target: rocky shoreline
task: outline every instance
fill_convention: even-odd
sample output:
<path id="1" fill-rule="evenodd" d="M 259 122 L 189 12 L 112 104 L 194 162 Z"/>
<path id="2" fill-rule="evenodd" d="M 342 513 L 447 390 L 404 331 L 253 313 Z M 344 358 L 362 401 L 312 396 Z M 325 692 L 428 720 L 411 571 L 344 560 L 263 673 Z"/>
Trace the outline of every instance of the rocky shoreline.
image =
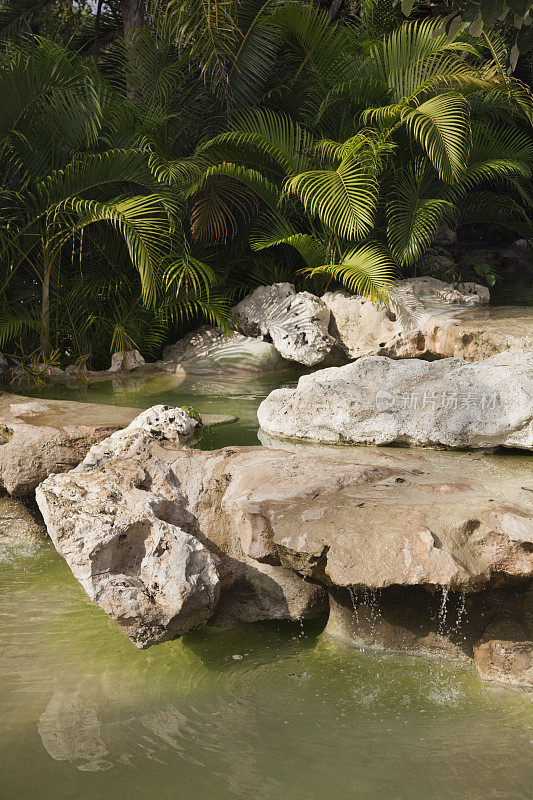
<path id="1" fill-rule="evenodd" d="M 259 438 L 267 447 L 228 447 L 210 452 L 190 449 L 204 427 L 234 420 L 221 414 L 199 419 L 185 409 L 156 406 L 147 411 L 60 401 L 35 401 L 8 393 L 0 394 L 0 485 L 14 496 L 35 493 L 51 540 L 87 593 L 140 649 L 169 640 L 207 623 L 225 626 L 245 621 L 324 618 L 327 632 L 357 645 L 465 659 L 475 664 L 482 679 L 533 687 L 533 482 L 525 452 L 533 449 L 533 316 L 511 309 L 520 323 L 511 329 L 502 310 L 488 308 L 488 291 L 473 283 L 455 287 L 427 277 L 399 282 L 394 307 L 378 308 L 362 298 L 335 291 L 318 298 L 284 283 L 258 289 L 234 308 L 235 336 L 205 326 L 165 349 L 161 362 L 147 365 L 137 352 L 114 355 L 111 370 L 94 379 L 159 373 L 272 372 L 296 364 L 314 372 L 301 377 L 297 387 L 273 390 L 258 409 Z M 330 450 L 300 444 L 296 441 L 326 443 Z M 506 447 L 511 456 L 489 455 Z"/>
<path id="2" fill-rule="evenodd" d="M 147 363 L 137 350 L 114 353 L 109 370 L 82 371 L 83 378 L 92 381 L 115 379 L 133 375 L 146 376 L 163 373 L 194 374 L 217 372 L 274 372 L 297 364 L 307 368 L 340 366 L 363 356 L 379 355 L 397 359 L 408 358 L 434 359 L 452 356 L 472 361 L 488 358 L 509 349 L 533 347 L 533 307 L 489 307 L 490 293 L 486 287 L 473 283 L 465 283 L 454 286 L 432 277 L 424 276 L 396 282 L 389 306 L 375 306 L 369 299 L 339 290 L 318 297 L 308 292 L 297 292 L 292 284 L 282 283 L 259 287 L 231 310 L 231 330 L 225 331 L 205 325 L 165 348 L 159 361 Z M 43 366 L 41 377 L 45 381 L 67 383 L 77 380 L 78 370 L 73 366 L 62 369 Z M 22 381 L 24 376 L 19 367 L 11 365 L 0 355 L 0 378 Z"/>
<path id="3" fill-rule="evenodd" d="M 83 463 L 68 473 L 51 476 L 37 488 L 37 500 L 52 540 L 92 599 L 100 605 L 141 649 L 172 638 L 209 620 L 213 625 L 267 619 L 302 619 L 329 614 L 328 630 L 357 643 L 473 659 L 482 677 L 526 685 L 533 684 L 533 621 L 531 597 L 533 570 L 533 484 L 526 466 L 507 482 L 502 476 L 446 475 L 426 461 L 424 470 L 402 462 L 403 452 L 371 457 L 361 464 L 289 451 L 239 447 L 207 452 L 181 448 L 183 431 L 170 430 L 166 420 L 177 411 L 156 407 L 90 450 Z M 445 605 L 449 595 L 451 605 L 465 604 L 459 620 Z M 443 617 L 433 612 L 444 604 Z"/>

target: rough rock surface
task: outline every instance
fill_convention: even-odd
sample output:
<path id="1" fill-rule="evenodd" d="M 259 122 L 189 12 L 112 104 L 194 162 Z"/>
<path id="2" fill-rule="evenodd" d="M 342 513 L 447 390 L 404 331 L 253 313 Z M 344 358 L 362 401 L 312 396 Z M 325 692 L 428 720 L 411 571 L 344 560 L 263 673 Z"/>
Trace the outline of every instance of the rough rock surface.
<path id="1" fill-rule="evenodd" d="M 232 511 L 224 511 L 222 498 L 228 479 L 222 475 L 218 481 L 212 476 L 228 455 L 178 450 L 178 445 L 195 420 L 189 420 L 183 433 L 169 417 L 174 411 L 182 422 L 183 411 L 156 407 L 141 415 L 128 427 L 92 448 L 83 463 L 66 475 L 53 475 L 37 488 L 37 500 L 53 542 L 91 598 L 101 606 L 140 648 L 174 637 L 205 622 L 211 616 L 220 625 L 239 620 L 298 618 L 324 613 L 327 599 L 324 589 L 306 581 L 278 562 L 249 555 L 232 532 Z M 187 468 L 183 476 L 175 465 Z M 215 610 L 221 586 L 224 592 Z"/>
<path id="2" fill-rule="evenodd" d="M 335 344 L 335 340 L 328 332 L 330 317 L 330 311 L 322 300 L 308 292 L 296 293 L 294 286 L 288 283 L 279 283 L 269 286 L 260 286 L 232 309 L 232 317 L 239 331 L 244 335 L 271 341 L 283 358 L 309 366 L 321 363 Z"/>
<path id="3" fill-rule="evenodd" d="M 533 350 L 514 350 L 505 352 L 484 361 L 472 363 L 452 358 L 432 362 L 416 359 L 396 360 L 369 356 L 342 367 L 326 369 L 301 377 L 296 388 L 276 389 L 262 402 L 258 410 L 259 424 L 264 431 L 273 436 L 332 443 L 395 444 L 438 446 L 462 449 L 503 447 L 533 449 Z"/>
<path id="4" fill-rule="evenodd" d="M 433 329 L 430 324 L 437 316 L 439 328 L 446 325 L 461 310 L 487 305 L 490 299 L 489 290 L 480 285 L 471 283 L 460 284 L 457 288 L 435 278 L 426 276 L 399 281 L 394 285 L 394 303 L 392 308 L 377 307 L 366 298 L 341 291 L 327 293 L 321 298 L 331 311 L 330 331 L 350 358 L 356 358 L 366 355 L 388 355 L 392 357 L 414 357 L 436 353 L 433 339 L 425 332 Z M 452 354 L 462 356 L 461 351 Z"/>
<path id="5" fill-rule="evenodd" d="M 145 365 L 145 360 L 138 350 L 131 350 L 114 353 L 112 356 L 111 365 L 108 371 L 112 373 L 122 371 L 128 372 L 136 369 L 141 366 Z"/>
<path id="6" fill-rule="evenodd" d="M 533 349 L 533 307 L 504 306 L 466 310 L 454 316 L 437 315 L 430 318 L 422 327 L 422 337 L 414 342 L 412 333 L 391 340 L 381 354 L 393 357 L 402 357 L 416 354 L 417 347 L 419 355 L 435 354 L 447 357 L 459 357 L 469 361 L 483 360 L 503 351 L 518 348 Z"/>
<path id="7" fill-rule="evenodd" d="M 55 427 L 32 423 L 31 418 L 26 421 L 14 416 L 0 418 L 0 486 L 13 496 L 23 496 L 32 492 L 41 481 L 53 472 L 64 472 L 79 464 L 93 444 L 109 436 L 119 426 L 113 425 L 69 425 Z"/>
<path id="8" fill-rule="evenodd" d="M 42 480 L 52 473 L 67 471 L 81 462 L 92 445 L 106 438 L 112 433 L 127 426 L 140 413 L 138 408 L 60 400 L 33 401 L 23 396 L 0 392 L 0 486 L 13 495 L 22 496 L 31 493 Z M 202 426 L 206 427 L 235 421 L 235 417 L 227 415 L 202 415 Z M 160 380 L 172 382 L 171 376 L 161 376 Z M 199 431 L 196 425 L 194 436 Z"/>
<path id="9" fill-rule="evenodd" d="M 174 344 L 164 348 L 162 359 L 158 364 L 164 371 L 174 372 L 183 370 L 187 372 L 210 372 L 234 370 L 244 370 L 258 372 L 272 371 L 289 366 L 271 343 L 238 334 L 229 335 L 218 329 L 204 326 L 188 334 Z"/>
<path id="10" fill-rule="evenodd" d="M 531 623 L 531 607 L 525 590 L 533 575 L 533 486 L 525 457 L 486 456 L 475 473 L 475 453 L 453 454 L 456 471 L 450 475 L 450 452 L 367 449 L 356 451 L 341 448 L 338 458 L 319 456 L 313 450 L 294 452 L 253 447 L 203 451 L 180 449 L 162 433 L 156 418 L 147 431 L 131 428 L 94 447 L 83 464 L 68 474 L 50 477 L 36 492 L 51 538 L 91 597 L 101 605 L 141 647 L 175 636 L 209 618 L 218 625 L 247 620 L 314 617 L 327 612 L 326 586 L 331 604 L 330 631 L 378 645 L 478 657 L 480 671 L 498 673 L 496 644 L 484 657 L 482 645 L 502 640 L 502 631 L 489 629 L 490 622 L 512 614 L 517 625 L 506 634 L 517 649 L 509 680 L 526 681 L 525 646 Z M 191 587 L 191 572 L 184 568 L 193 554 L 199 580 Z M 461 602 L 463 592 L 467 609 L 462 628 L 455 625 Z M 456 592 L 454 616 L 442 601 Z M 370 637 L 379 617 L 379 636 Z"/>
<path id="11" fill-rule="evenodd" d="M 36 497 L 51 538 L 90 597 L 117 622 L 123 631 L 141 648 L 170 639 L 205 622 L 211 615 L 218 599 L 219 581 L 215 559 L 198 540 L 167 519 L 173 496 L 174 477 L 168 465 L 149 450 L 153 445 L 178 447 L 193 434 L 198 422 L 181 409 L 157 406 L 141 414 L 126 428 L 93 447 L 82 464 L 66 475 L 53 475 L 37 488 Z"/>

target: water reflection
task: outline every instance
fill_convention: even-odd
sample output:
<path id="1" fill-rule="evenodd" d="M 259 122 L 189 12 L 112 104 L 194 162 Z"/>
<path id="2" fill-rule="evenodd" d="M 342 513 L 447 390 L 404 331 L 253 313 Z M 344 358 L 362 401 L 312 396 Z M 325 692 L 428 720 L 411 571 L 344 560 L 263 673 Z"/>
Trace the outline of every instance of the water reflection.
<path id="1" fill-rule="evenodd" d="M 82 771 L 92 771 L 108 769 L 114 765 L 102 758 L 109 753 L 101 736 L 95 706 L 77 692 L 54 691 L 50 700 L 39 720 L 37 729 L 43 744 L 49 755 L 55 760 L 72 762 Z"/>

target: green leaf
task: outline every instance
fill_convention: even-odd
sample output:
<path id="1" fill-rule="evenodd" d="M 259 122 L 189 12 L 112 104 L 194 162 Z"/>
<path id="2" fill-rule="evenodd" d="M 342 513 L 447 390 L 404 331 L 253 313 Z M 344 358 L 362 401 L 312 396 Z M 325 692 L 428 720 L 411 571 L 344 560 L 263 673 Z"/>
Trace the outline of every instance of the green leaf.
<path id="1" fill-rule="evenodd" d="M 510 9 L 516 16 L 523 17 L 531 4 L 530 0 L 506 0 L 507 5 Z"/>
<path id="2" fill-rule="evenodd" d="M 336 264 L 327 264 L 311 270 L 303 270 L 310 278 L 320 275 L 329 276 L 339 282 L 352 292 L 366 296 L 376 302 L 383 303 L 390 299 L 392 285 L 394 280 L 397 267 L 390 253 L 382 244 L 370 242 L 358 246 L 344 253 L 341 261 Z"/>
<path id="3" fill-rule="evenodd" d="M 483 30 L 483 21 L 480 13 L 475 20 L 470 24 L 469 29 L 469 33 L 474 37 L 479 37 Z"/>
<path id="4" fill-rule="evenodd" d="M 336 170 L 317 170 L 301 174 L 286 182 L 285 191 L 298 197 L 307 211 L 316 216 L 337 235 L 345 239 L 358 239 L 368 235 L 373 226 L 378 193 L 378 185 L 376 179 L 351 158 L 344 159 Z"/>
<path id="5" fill-rule="evenodd" d="M 262 215 L 257 222 L 250 238 L 250 243 L 253 249 L 258 251 L 283 244 L 290 245 L 298 251 L 309 267 L 314 268 L 323 264 L 326 259 L 326 248 L 324 242 L 309 234 L 300 233 L 293 228 L 288 221 L 279 215 L 272 213 Z"/>
<path id="6" fill-rule="evenodd" d="M 533 24 L 528 26 L 524 26 L 518 31 L 516 39 L 516 45 L 521 53 L 526 53 L 533 49 Z"/>
<path id="7" fill-rule="evenodd" d="M 504 4 L 504 0 L 485 0 L 481 5 L 481 15 L 483 23 L 487 28 L 491 28 L 495 21 L 500 17 L 503 12 Z"/>
<path id="8" fill-rule="evenodd" d="M 415 0 L 402 0 L 401 3 L 401 9 L 403 13 L 406 17 L 409 17 L 411 13 L 415 3 Z"/>
<path id="9" fill-rule="evenodd" d="M 465 172 L 470 143 L 469 106 L 465 98 L 456 93 L 444 93 L 424 102 L 416 109 L 409 109 L 404 112 L 404 120 L 408 130 L 419 143 L 443 180 L 452 182 Z"/>
<path id="10" fill-rule="evenodd" d="M 478 16 L 480 12 L 480 8 L 481 4 L 479 0 L 470 1 L 466 3 L 461 15 L 464 22 L 467 23 L 472 23 Z"/>
<path id="11" fill-rule="evenodd" d="M 395 179 L 392 196 L 387 205 L 388 226 L 387 231 L 389 243 L 393 255 L 402 266 L 409 266 L 417 262 L 429 247 L 436 236 L 439 226 L 445 221 L 451 221 L 454 211 L 454 205 L 445 199 L 426 197 L 425 194 L 430 191 L 431 181 L 422 161 L 416 163 Z"/>

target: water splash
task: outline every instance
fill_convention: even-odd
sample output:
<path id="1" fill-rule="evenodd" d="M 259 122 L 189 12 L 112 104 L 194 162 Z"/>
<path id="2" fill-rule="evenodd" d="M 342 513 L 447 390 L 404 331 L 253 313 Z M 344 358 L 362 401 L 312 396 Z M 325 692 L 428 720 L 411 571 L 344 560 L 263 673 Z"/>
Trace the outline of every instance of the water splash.
<path id="1" fill-rule="evenodd" d="M 446 626 L 448 607 L 448 603 L 449 591 L 447 587 L 441 587 L 441 600 L 438 612 L 438 620 L 437 631 L 440 636 L 444 636 L 446 632 Z"/>

